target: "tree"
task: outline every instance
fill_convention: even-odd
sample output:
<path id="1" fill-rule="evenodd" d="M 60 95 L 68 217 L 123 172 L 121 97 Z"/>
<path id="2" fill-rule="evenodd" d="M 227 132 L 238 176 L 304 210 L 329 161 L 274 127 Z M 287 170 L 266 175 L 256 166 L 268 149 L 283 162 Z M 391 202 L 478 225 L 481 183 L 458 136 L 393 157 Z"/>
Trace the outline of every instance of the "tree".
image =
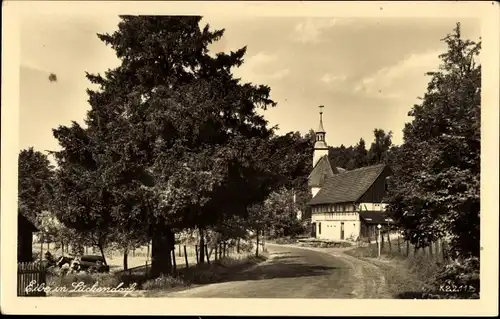
<path id="1" fill-rule="evenodd" d="M 335 167 L 347 168 L 351 169 L 354 168 L 352 161 L 354 156 L 353 151 L 353 146 L 345 147 L 343 144 L 339 147 L 335 147 L 329 146 L 329 159 L 332 166 Z"/>
<path id="2" fill-rule="evenodd" d="M 170 252 L 164 247 L 173 247 L 173 231 L 188 228 L 203 228 L 215 224 L 229 214 L 244 214 L 246 205 L 265 197 L 268 188 L 257 189 L 255 180 L 260 178 L 258 159 L 254 158 L 252 146 L 258 146 L 260 140 L 268 138 L 272 133 L 263 117 L 255 112 L 257 107 L 266 108 L 275 104 L 269 97 L 269 87 L 243 83 L 232 77 L 231 68 L 242 65 L 246 47 L 230 53 L 218 53 L 215 57 L 208 54 L 208 45 L 222 37 L 224 30 L 210 31 L 209 26 L 200 29 L 201 16 L 122 16 L 117 30 L 112 34 L 99 34 L 99 38 L 113 48 L 122 62 L 116 69 L 108 70 L 104 76 L 87 74 L 88 79 L 99 86 L 99 90 L 88 91 L 91 108 L 86 118 L 86 130 L 75 124 L 70 128 L 61 127 L 54 132 L 65 150 L 59 153 L 62 170 L 61 178 L 73 192 L 64 191 L 66 198 L 78 198 L 71 213 L 78 222 L 72 226 L 82 229 L 99 229 L 101 234 L 111 234 L 117 230 L 127 231 L 131 230 L 146 231 L 153 238 L 152 257 L 152 275 L 170 272 Z M 97 207 L 90 209 L 90 197 L 98 203 Z M 79 186 L 78 190 L 70 188 L 74 184 Z M 78 175 L 83 176 L 83 181 L 77 181 Z"/>
<path id="3" fill-rule="evenodd" d="M 353 150 L 353 155 L 352 159 L 346 168 L 351 169 L 353 169 L 363 167 L 367 165 L 368 163 L 368 151 L 367 153 L 365 142 L 363 138 L 360 138 L 359 142 L 356 145 Z"/>
<path id="4" fill-rule="evenodd" d="M 45 154 L 35 150 L 31 147 L 21 151 L 18 158 L 18 211 L 36 225 L 38 225 L 38 215 L 49 208 L 52 189 L 53 167 Z"/>
<path id="5" fill-rule="evenodd" d="M 461 38 L 459 23 L 453 32 L 442 40 L 448 44 L 448 51 L 440 56 L 442 62 L 438 71 L 427 73 L 431 78 L 425 95 L 421 104 L 415 105 L 409 114 L 415 119 L 404 127 L 404 142 L 397 152 L 396 162 L 390 188 L 389 207 L 395 218 L 406 231 L 407 237 L 418 247 L 424 247 L 437 238 L 445 236 L 450 238 L 451 253 L 460 258 L 479 257 L 480 173 L 480 136 L 481 66 L 476 64 L 475 58 L 480 52 L 481 44 Z"/>
<path id="6" fill-rule="evenodd" d="M 374 142 L 372 142 L 371 146 L 368 152 L 368 164 L 373 165 L 384 162 L 392 145 L 392 133 L 390 130 L 387 134 L 383 129 L 374 129 Z"/>

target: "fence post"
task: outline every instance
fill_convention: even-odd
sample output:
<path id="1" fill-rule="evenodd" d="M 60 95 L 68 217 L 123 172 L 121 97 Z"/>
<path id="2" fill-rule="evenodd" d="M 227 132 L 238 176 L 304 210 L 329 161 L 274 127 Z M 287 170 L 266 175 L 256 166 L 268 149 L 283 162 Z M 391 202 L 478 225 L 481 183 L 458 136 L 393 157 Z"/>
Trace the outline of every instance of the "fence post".
<path id="1" fill-rule="evenodd" d="M 393 253 L 392 252 L 392 246 L 390 238 L 390 232 L 388 228 L 387 237 L 389 249 L 389 254 Z"/>
<path id="2" fill-rule="evenodd" d="M 184 255 L 185 259 L 186 269 L 189 268 L 188 259 L 187 254 L 186 245 L 184 245 Z"/>

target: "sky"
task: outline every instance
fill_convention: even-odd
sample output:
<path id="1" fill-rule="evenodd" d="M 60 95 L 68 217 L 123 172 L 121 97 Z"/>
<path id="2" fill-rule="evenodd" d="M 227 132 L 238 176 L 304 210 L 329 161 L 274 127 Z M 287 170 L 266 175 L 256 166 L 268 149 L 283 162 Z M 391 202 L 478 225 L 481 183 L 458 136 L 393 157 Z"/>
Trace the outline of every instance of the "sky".
<path id="1" fill-rule="evenodd" d="M 327 143 L 332 146 L 354 145 L 363 137 L 368 145 L 373 141 L 373 129 L 378 128 L 393 132 L 393 143 L 402 144 L 404 124 L 412 120 L 407 115 L 412 107 L 425 92 L 429 78 L 424 74 L 439 67 L 439 54 L 446 52 L 446 45 L 440 40 L 453 30 L 457 21 L 445 18 L 363 18 L 207 16 L 202 21 L 203 25 L 207 23 L 214 29 L 225 29 L 224 37 L 210 48 L 212 53 L 233 50 L 248 46 L 244 64 L 233 73 L 244 81 L 271 86 L 271 98 L 277 102 L 277 106 L 262 113 L 271 125 L 278 125 L 280 135 L 294 130 L 304 133 L 317 127 L 319 122 L 318 105 L 324 105 L 323 117 Z M 117 28 L 118 16 L 92 15 L 35 15 L 23 21 L 21 29 L 20 106 L 20 149 L 33 146 L 37 151 L 58 150 L 59 146 L 52 134 L 52 129 L 76 121 L 82 123 L 89 107 L 86 90 L 90 85 L 84 72 L 101 73 L 120 64 L 114 52 L 97 38 L 96 33 L 111 33 Z M 480 36 L 480 23 L 476 20 L 461 20 L 463 37 L 478 41 Z M 51 73 L 57 74 L 57 82 L 48 81 Z"/>

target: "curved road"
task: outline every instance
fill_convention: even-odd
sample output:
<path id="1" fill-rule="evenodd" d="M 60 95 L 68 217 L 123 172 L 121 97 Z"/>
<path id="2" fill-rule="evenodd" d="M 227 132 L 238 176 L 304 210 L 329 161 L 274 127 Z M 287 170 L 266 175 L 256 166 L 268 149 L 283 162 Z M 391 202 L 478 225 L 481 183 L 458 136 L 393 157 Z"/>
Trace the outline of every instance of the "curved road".
<path id="1" fill-rule="evenodd" d="M 169 297 L 208 298 L 212 297 L 219 298 L 356 298 L 390 298 L 387 294 L 385 287 L 385 279 L 380 269 L 371 263 L 344 254 L 341 249 L 329 249 L 307 248 L 285 245 L 266 244 L 270 256 L 268 260 L 245 271 L 232 275 L 228 282 L 207 285 L 168 294 Z"/>

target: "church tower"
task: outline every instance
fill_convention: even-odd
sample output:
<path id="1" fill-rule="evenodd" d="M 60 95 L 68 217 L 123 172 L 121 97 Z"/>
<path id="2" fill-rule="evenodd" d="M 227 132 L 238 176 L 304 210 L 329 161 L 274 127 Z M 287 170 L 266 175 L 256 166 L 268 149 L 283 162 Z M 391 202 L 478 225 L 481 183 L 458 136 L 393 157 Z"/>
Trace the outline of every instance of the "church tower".
<path id="1" fill-rule="evenodd" d="M 318 129 L 315 132 L 315 137 L 316 141 L 314 146 L 313 161 L 313 168 L 323 156 L 328 155 L 328 147 L 326 143 L 325 137 L 326 133 L 324 128 L 323 126 L 322 117 L 323 111 L 321 110 L 325 107 L 321 105 L 320 107 L 319 105 L 320 110 L 319 115 L 320 113 L 320 120 Z"/>

